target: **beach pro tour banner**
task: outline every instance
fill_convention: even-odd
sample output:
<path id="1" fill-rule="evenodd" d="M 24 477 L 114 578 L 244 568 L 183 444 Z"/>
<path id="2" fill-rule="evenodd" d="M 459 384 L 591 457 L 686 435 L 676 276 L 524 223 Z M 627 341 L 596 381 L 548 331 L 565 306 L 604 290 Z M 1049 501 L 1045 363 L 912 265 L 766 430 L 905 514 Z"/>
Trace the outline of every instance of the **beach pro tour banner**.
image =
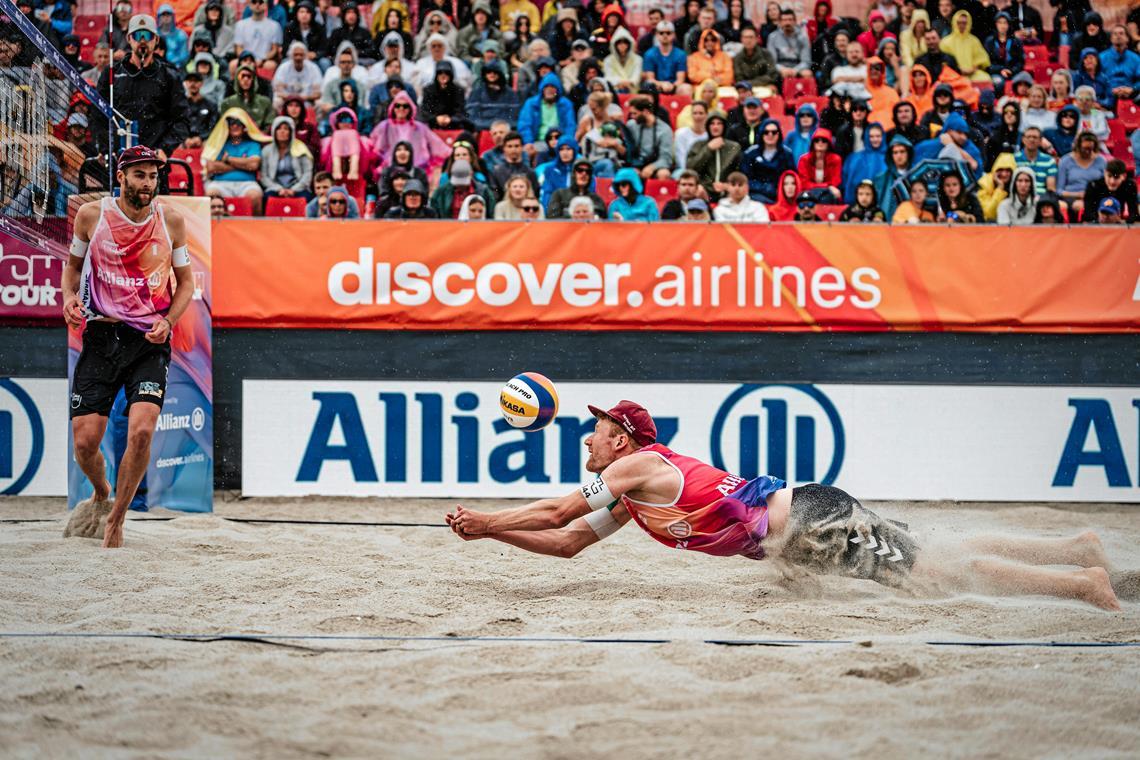
<path id="1" fill-rule="evenodd" d="M 857 225 L 767 225 L 522 223 L 273 221 L 229 219 L 215 224 L 218 275 L 214 317 L 221 327 L 408 329 L 629 329 L 822 331 L 827 330 L 932 330 L 1067 332 L 1132 332 L 1140 330 L 1140 230 L 1094 227 L 1079 229 Z"/>
<path id="2" fill-rule="evenodd" d="M 165 196 L 158 201 L 181 212 L 186 221 L 187 240 L 194 277 L 194 293 L 192 303 L 174 328 L 172 339 L 172 355 L 165 398 L 152 444 L 151 462 L 135 502 L 144 500 L 147 505 L 194 512 L 212 512 L 214 474 L 213 449 L 211 282 L 211 230 L 208 198 Z M 126 407 L 122 392 L 111 413 L 102 448 L 109 467 L 108 477 L 114 485 L 116 463 L 120 460 L 126 444 Z M 91 485 L 69 454 L 68 495 L 71 506 L 91 495 Z M 81 348 L 81 332 L 68 329 L 69 379 Z M 70 427 L 65 419 L 59 423 L 67 426 L 70 452 Z"/>
<path id="3" fill-rule="evenodd" d="M 661 443 L 747 478 L 769 473 L 795 484 L 818 482 L 836 485 L 863 499 L 1140 502 L 1140 388 L 875 385 L 598 384 L 557 383 L 560 396 L 560 415 L 542 432 L 527 433 L 511 428 L 498 413 L 500 383 L 245 380 L 243 386 L 242 489 L 249 496 L 347 495 L 362 496 L 515 498 L 563 495 L 592 476 L 584 470 L 584 440 L 595 428 L 587 403 L 607 408 L 623 398 L 639 401 L 654 415 Z"/>

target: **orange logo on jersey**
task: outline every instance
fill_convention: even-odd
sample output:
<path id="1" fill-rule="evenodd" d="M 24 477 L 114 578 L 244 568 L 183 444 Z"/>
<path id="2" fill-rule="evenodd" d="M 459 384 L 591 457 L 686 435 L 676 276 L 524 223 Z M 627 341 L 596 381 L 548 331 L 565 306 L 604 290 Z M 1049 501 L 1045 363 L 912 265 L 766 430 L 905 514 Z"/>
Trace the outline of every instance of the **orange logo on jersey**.
<path id="1" fill-rule="evenodd" d="M 692 531 L 691 525 L 686 520 L 680 520 L 671 523 L 667 526 L 667 530 L 670 535 L 677 539 L 683 539 L 687 538 L 691 535 Z"/>

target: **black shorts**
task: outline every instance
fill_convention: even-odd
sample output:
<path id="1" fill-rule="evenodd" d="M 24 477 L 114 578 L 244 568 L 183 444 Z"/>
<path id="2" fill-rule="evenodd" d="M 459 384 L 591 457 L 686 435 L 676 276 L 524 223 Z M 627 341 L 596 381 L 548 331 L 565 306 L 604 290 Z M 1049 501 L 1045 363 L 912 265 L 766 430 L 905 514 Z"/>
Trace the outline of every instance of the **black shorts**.
<path id="1" fill-rule="evenodd" d="M 82 349 L 74 370 L 70 400 L 70 418 L 92 414 L 109 416 L 119 389 L 124 388 L 128 405 L 140 402 L 148 402 L 162 407 L 165 394 L 171 351 L 170 341 L 157 345 L 147 340 L 144 333 L 123 323 L 88 321 L 83 334 Z"/>
<path id="2" fill-rule="evenodd" d="M 903 586 L 913 566 L 919 550 L 918 542 L 909 532 L 906 524 L 881 518 L 841 489 L 817 484 L 793 488 L 786 540 L 779 556 L 787 562 L 824 574 L 837 574 L 876 581 L 891 586 Z"/>

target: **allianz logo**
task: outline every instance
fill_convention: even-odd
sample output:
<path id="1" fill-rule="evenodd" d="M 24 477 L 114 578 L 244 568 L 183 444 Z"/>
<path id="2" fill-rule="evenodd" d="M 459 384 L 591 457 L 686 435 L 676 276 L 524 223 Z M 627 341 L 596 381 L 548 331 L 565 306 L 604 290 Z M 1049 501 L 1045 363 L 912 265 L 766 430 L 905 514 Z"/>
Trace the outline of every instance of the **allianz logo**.
<path id="1" fill-rule="evenodd" d="M 188 429 L 197 432 L 203 429 L 205 422 L 205 413 L 201 407 L 195 407 L 191 414 L 182 415 L 166 412 L 159 415 L 156 425 L 156 431 L 162 432 Z"/>

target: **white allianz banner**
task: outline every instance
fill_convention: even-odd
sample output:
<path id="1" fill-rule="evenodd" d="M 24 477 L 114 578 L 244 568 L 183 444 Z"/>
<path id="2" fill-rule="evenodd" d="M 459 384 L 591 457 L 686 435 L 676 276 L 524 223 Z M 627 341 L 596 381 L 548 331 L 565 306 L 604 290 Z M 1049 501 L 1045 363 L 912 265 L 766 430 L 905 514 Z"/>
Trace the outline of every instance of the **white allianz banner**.
<path id="1" fill-rule="evenodd" d="M 59 496 L 67 494 L 68 438 L 68 385 L 66 379 L 36 378 L 6 378 L 0 378 L 0 495 Z"/>
<path id="2" fill-rule="evenodd" d="M 649 383 L 559 383 L 559 416 L 543 431 L 528 434 L 509 427 L 498 412 L 498 382 L 308 381 L 245 380 L 243 384 L 242 489 L 249 496 L 315 495 L 524 498 L 563 495 L 593 475 L 585 472 L 585 440 L 595 425 L 585 405 L 607 408 L 623 398 L 643 404 L 655 418 L 662 444 L 747 478 L 769 473 L 797 484 L 820 482 L 836 485 L 862 499 L 1140 502 L 1140 388 L 1081 387 Z"/>

